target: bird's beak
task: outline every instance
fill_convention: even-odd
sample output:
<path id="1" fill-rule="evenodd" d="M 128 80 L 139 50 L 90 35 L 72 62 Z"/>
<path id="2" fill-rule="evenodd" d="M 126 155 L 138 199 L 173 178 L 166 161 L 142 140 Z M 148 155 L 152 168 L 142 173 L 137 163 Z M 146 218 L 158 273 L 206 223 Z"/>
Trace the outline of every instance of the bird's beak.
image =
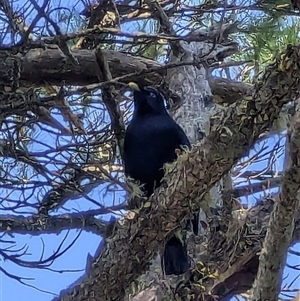
<path id="1" fill-rule="evenodd" d="M 133 91 L 141 91 L 139 87 L 136 83 L 132 82 L 129 82 L 128 85 Z"/>

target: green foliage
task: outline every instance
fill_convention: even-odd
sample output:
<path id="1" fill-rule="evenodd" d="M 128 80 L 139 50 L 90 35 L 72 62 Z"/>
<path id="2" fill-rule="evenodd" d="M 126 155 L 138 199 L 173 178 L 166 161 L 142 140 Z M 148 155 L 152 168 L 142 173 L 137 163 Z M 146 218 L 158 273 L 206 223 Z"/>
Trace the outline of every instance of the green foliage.
<path id="1" fill-rule="evenodd" d="M 234 38 L 239 42 L 241 49 L 240 53 L 233 56 L 232 59 L 235 61 L 245 61 L 250 62 L 240 70 L 241 78 L 239 79 L 250 83 L 253 78 L 259 74 L 273 59 L 276 56 L 289 44 L 296 45 L 299 38 L 299 24 L 298 17 L 295 17 L 290 14 L 290 2 L 285 1 L 285 3 L 276 0 L 272 1 L 259 1 L 258 10 L 245 10 L 239 17 L 241 31 Z M 252 8 L 256 6 L 253 4 Z"/>

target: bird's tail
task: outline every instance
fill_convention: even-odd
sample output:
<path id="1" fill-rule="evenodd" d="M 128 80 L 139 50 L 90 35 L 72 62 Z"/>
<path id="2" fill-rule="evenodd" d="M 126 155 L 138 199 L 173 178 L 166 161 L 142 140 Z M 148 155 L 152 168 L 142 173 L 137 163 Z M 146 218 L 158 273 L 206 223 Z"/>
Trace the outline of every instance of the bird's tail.
<path id="1" fill-rule="evenodd" d="M 182 274 L 186 272 L 190 266 L 189 258 L 187 254 L 187 250 L 185 245 L 182 239 L 181 239 L 175 235 L 169 240 L 166 242 L 163 258 L 163 268 L 166 275 L 178 275 Z"/>
<path id="2" fill-rule="evenodd" d="M 195 213 L 191 221 L 192 225 L 192 229 L 194 234 L 197 235 L 199 234 L 199 224 L 200 220 L 199 211 L 196 215 Z"/>

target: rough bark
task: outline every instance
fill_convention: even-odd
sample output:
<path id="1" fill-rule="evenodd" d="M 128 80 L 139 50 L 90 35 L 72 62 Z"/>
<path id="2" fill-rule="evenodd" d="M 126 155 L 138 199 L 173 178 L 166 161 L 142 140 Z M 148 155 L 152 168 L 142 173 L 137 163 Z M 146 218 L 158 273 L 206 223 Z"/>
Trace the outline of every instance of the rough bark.
<path id="1" fill-rule="evenodd" d="M 241 99 L 242 97 L 251 96 L 253 92 L 253 86 L 249 84 L 244 83 L 231 80 L 230 79 L 209 77 L 209 84 L 214 95 L 214 102 L 218 104 L 223 104 L 221 105 L 227 104 L 229 105 L 234 103 Z"/>
<path id="2" fill-rule="evenodd" d="M 192 144 L 197 143 L 205 137 L 209 135 L 210 131 L 210 117 L 217 112 L 219 108 L 210 105 L 212 100 L 212 92 L 208 81 L 206 69 L 202 66 L 195 67 L 193 66 L 183 66 L 172 70 L 168 70 L 166 78 L 171 90 L 177 93 L 183 101 L 180 107 L 172 112 L 173 118 L 180 124 L 187 134 Z M 205 204 L 200 209 L 199 215 L 201 222 L 208 224 L 207 216 L 210 212 L 209 207 L 214 208 L 222 208 L 223 202 L 220 191 L 223 184 L 222 178 L 214 186 L 203 195 L 199 196 Z M 199 225 L 199 237 L 190 236 L 188 245 L 189 251 L 192 256 L 194 263 L 200 259 L 200 255 L 204 250 L 201 242 L 207 241 L 209 233 L 209 226 L 205 229 Z M 209 53 L 211 49 L 211 45 L 207 43 L 191 42 L 193 43 L 181 43 L 182 51 L 190 55 L 181 54 L 181 57 L 188 59 L 191 54 L 196 57 L 201 57 L 204 53 Z M 177 61 L 180 57 L 173 54 L 171 61 Z M 195 202 L 196 200 L 191 199 L 190 202 Z M 180 277 L 177 282 L 181 281 Z"/>
<path id="3" fill-rule="evenodd" d="M 268 228 L 268 221 L 274 205 L 274 199 L 270 198 L 266 198 L 253 207 L 245 211 L 240 224 L 234 226 L 235 234 L 227 232 L 219 231 L 215 233 L 213 238 L 215 245 L 209 251 L 209 256 L 205 258 L 205 262 L 213 267 L 217 266 L 219 271 L 219 276 L 215 277 L 208 282 L 202 282 L 202 280 L 197 278 L 197 271 L 193 270 L 173 288 L 174 292 L 170 299 L 174 299 L 174 294 L 180 295 L 181 300 L 191 300 L 208 301 L 212 300 L 225 301 L 229 301 L 237 294 L 245 293 L 251 289 L 257 273 L 259 261 L 259 252 L 263 243 L 264 238 Z M 148 288 L 143 291 L 151 294 L 155 301 L 168 300 L 161 293 L 160 287 L 162 286 L 161 282 L 156 282 L 156 287 Z M 300 238 L 300 211 L 298 211 L 297 220 L 294 231 L 291 244 L 299 242 Z M 140 293 L 130 300 L 139 301 L 143 301 L 144 294 Z M 205 291 L 200 289 L 202 284 L 205 285 Z M 231 265 L 233 257 L 236 261 Z M 199 279 L 194 282 L 193 279 Z M 187 293 L 189 297 L 185 297 Z"/>
<path id="4" fill-rule="evenodd" d="M 47 84 L 60 86 L 63 80 L 67 84 L 80 86 L 87 85 L 83 90 L 93 89 L 97 87 L 99 82 L 105 82 L 103 75 L 99 70 L 94 51 L 88 50 L 76 50 L 70 51 L 74 57 L 79 63 L 78 65 L 73 64 L 63 52 L 55 45 L 47 45 L 47 49 L 38 48 L 30 50 L 24 54 L 14 55 L 12 52 L 0 50 L 0 83 L 10 87 L 17 84 L 20 86 L 47 85 Z M 161 82 L 166 72 L 166 66 L 160 64 L 155 61 L 139 57 L 130 56 L 116 51 L 106 50 L 102 50 L 104 56 L 108 63 L 108 67 L 111 72 L 112 79 L 111 83 L 119 81 L 122 83 L 127 83 L 132 80 L 136 80 L 151 85 L 156 85 Z M 236 82 L 226 82 L 228 97 L 224 98 L 224 94 L 222 90 L 224 86 L 224 80 L 217 78 L 210 78 L 209 82 L 217 104 L 222 97 L 222 103 L 232 103 L 233 99 L 237 100 L 241 95 L 245 95 L 245 84 Z M 189 61 L 184 64 L 194 64 Z M 184 62 L 178 62 L 175 66 L 179 64 Z"/>
<path id="5" fill-rule="evenodd" d="M 260 263 L 256 279 L 253 286 L 253 291 L 250 300 L 256 301 L 263 300 L 276 300 L 281 289 L 281 284 L 284 266 L 285 266 L 287 250 L 292 240 L 292 236 L 295 226 L 295 220 L 298 210 L 300 202 L 297 196 L 300 186 L 300 110 L 300 105 L 298 102 L 295 116 L 290 130 L 288 136 L 289 147 L 290 165 L 285 174 L 282 180 L 281 192 L 276 200 L 274 208 L 271 215 L 267 233 L 259 259 Z"/>
<path id="6" fill-rule="evenodd" d="M 299 87 L 300 67 L 299 69 L 300 47 L 289 47 L 285 53 L 281 55 L 275 63 L 268 67 L 262 79 L 256 84 L 253 99 L 244 100 L 237 108 L 230 107 L 218 116 L 209 136 L 205 139 L 204 144 L 195 146 L 188 154 L 184 154 L 172 167 L 172 171 L 165 175 L 168 185 L 157 190 L 144 205 L 138 213 L 129 213 L 127 218 L 122 219 L 117 225 L 114 233 L 107 243 L 101 254 L 92 265 L 90 273 L 81 285 L 74 288 L 71 293 L 64 296 L 60 300 L 118 300 L 122 298 L 126 289 L 131 282 L 148 268 L 150 262 L 157 250 L 161 249 L 166 236 L 172 232 L 176 225 L 191 216 L 191 211 L 197 210 L 202 204 L 188 204 L 187 200 L 194 199 L 208 190 L 227 173 L 238 159 L 246 153 L 260 135 L 269 129 L 279 113 L 283 105 L 294 98 Z"/>

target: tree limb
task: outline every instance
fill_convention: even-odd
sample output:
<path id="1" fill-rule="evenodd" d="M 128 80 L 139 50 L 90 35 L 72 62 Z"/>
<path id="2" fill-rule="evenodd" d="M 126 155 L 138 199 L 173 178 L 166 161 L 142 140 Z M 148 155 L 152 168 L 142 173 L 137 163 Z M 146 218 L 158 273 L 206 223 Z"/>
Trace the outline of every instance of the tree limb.
<path id="1" fill-rule="evenodd" d="M 249 84 L 228 79 L 222 78 L 209 77 L 208 79 L 212 92 L 214 96 L 214 102 L 218 104 L 229 104 L 229 105 L 234 103 L 241 99 L 242 97 L 249 96 L 253 93 L 253 86 Z"/>
<path id="2" fill-rule="evenodd" d="M 102 209 L 98 210 L 93 210 L 83 213 L 65 214 L 53 217 L 46 216 L 34 215 L 30 217 L 24 217 L 7 215 L 1 216 L 0 223 L 0 230 L 9 232 L 13 231 L 14 233 L 30 231 L 30 235 L 39 235 L 44 232 L 49 233 L 51 232 L 58 233 L 66 228 L 71 229 L 80 229 L 82 228 L 88 231 L 100 234 L 105 237 L 107 236 L 110 227 L 112 223 L 115 223 L 113 217 L 109 222 L 97 220 L 94 216 L 96 214 L 102 214 Z"/>
<path id="3" fill-rule="evenodd" d="M 94 51 L 88 50 L 76 50 L 70 51 L 75 60 L 80 64 L 74 65 L 62 51 L 55 45 L 47 45 L 47 49 L 38 48 L 29 50 L 25 55 L 20 58 L 7 51 L 0 51 L 0 80 L 4 82 L 8 86 L 14 85 L 20 81 L 20 85 L 29 86 L 33 84 L 38 84 L 43 85 L 48 84 L 60 86 L 63 80 L 66 84 L 83 86 L 105 81 L 102 74 L 99 74 L 95 55 Z M 128 55 L 120 52 L 108 50 L 102 50 L 103 54 L 107 61 L 110 72 L 113 79 L 119 78 L 125 74 L 134 74 L 123 78 L 124 83 L 134 80 L 142 81 L 149 85 L 155 85 L 161 82 L 164 74 L 167 68 L 153 60 Z M 250 95 L 253 88 L 249 85 L 239 82 L 221 79 L 222 78 L 210 78 L 209 81 L 216 103 L 232 103 L 240 99 L 241 95 Z M 17 79 L 10 73 L 16 69 L 14 65 L 18 65 L 18 69 L 21 71 Z M 150 74 L 149 69 L 155 70 Z M 224 85 L 227 92 L 224 93 Z M 191 61 L 190 65 L 195 64 Z"/>
<path id="4" fill-rule="evenodd" d="M 296 214 L 300 204 L 299 198 L 297 198 L 297 194 L 300 188 L 300 103 L 298 102 L 293 124 L 288 136 L 289 140 L 289 153 L 291 161 L 291 165 L 285 173 L 282 183 L 282 188 L 271 215 L 269 224 L 263 248 L 260 255 L 259 262 L 259 267 L 256 280 L 255 280 L 252 293 L 250 300 L 256 301 L 265 300 L 277 300 L 281 287 L 281 281 L 287 254 L 287 250 L 292 239 L 292 235 L 294 230 Z"/>

